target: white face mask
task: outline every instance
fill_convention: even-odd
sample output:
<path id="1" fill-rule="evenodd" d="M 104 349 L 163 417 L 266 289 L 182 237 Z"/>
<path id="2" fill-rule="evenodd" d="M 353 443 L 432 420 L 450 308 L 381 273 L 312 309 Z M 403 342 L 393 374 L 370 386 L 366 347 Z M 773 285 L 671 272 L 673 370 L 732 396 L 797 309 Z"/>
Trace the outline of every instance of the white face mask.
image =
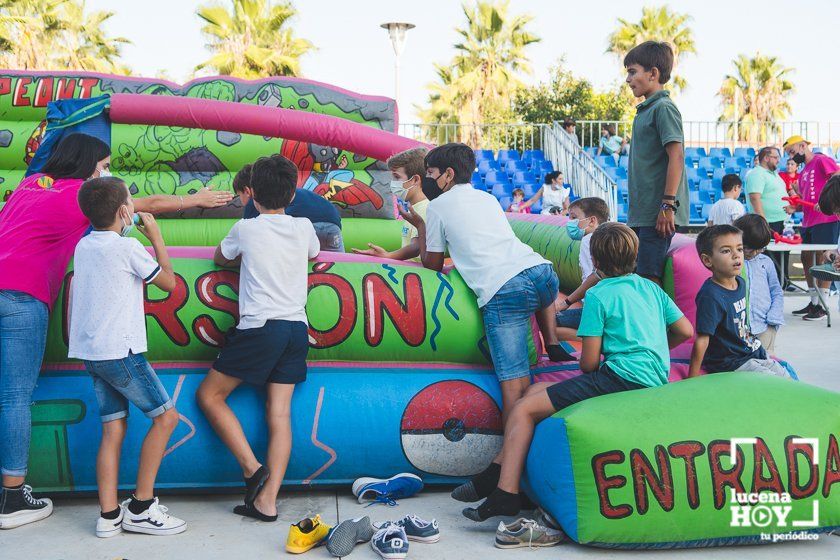
<path id="1" fill-rule="evenodd" d="M 101 169 L 99 173 L 99 177 L 111 177 L 112 175 L 109 169 Z"/>
<path id="2" fill-rule="evenodd" d="M 404 182 L 397 180 L 392 180 L 389 185 L 391 191 L 394 196 L 401 200 L 405 200 L 407 194 L 409 189 L 403 186 L 412 179 L 408 179 L 410 180 Z"/>

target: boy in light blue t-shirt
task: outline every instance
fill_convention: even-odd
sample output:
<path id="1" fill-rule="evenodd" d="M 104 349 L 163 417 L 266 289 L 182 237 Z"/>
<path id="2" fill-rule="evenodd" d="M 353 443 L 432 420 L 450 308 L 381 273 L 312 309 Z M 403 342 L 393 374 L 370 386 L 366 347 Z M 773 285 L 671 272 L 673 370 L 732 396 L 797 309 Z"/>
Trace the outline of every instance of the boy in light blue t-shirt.
<path id="1" fill-rule="evenodd" d="M 521 508 L 519 484 L 536 423 L 562 409 L 584 400 L 607 394 L 667 384 L 670 365 L 669 350 L 690 338 L 694 332 L 691 324 L 662 289 L 654 283 L 633 273 L 640 240 L 631 229 L 621 223 L 609 222 L 598 227 L 592 235 L 590 246 L 593 263 L 604 278 L 588 291 L 578 334 L 584 341 L 579 367 L 585 374 L 557 383 L 539 383 L 532 386 L 511 412 L 506 425 L 503 448 L 500 454 L 503 459 L 497 486 L 491 489 L 483 488 L 482 497 L 488 497 L 478 508 L 468 508 L 463 511 L 465 516 L 475 521 L 482 521 L 494 516 L 518 514 Z M 600 363 L 601 353 L 605 359 Z"/>

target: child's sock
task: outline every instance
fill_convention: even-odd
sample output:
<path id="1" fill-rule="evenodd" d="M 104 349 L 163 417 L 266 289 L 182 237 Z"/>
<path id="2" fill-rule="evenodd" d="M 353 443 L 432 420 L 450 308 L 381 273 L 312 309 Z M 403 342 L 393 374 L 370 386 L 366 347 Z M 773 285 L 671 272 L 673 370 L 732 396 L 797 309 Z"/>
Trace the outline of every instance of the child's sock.
<path id="1" fill-rule="evenodd" d="M 147 510 L 154 502 L 154 498 L 147 500 L 139 500 L 132 494 L 128 507 L 129 511 L 133 514 L 137 515 Z"/>
<path id="2" fill-rule="evenodd" d="M 549 357 L 549 360 L 553 362 L 560 362 L 577 361 L 577 359 L 563 348 L 559 343 L 555 345 L 546 345 L 546 351 Z"/>
<path id="3" fill-rule="evenodd" d="M 464 516 L 474 521 L 483 521 L 492 517 L 499 516 L 512 516 L 518 514 L 521 509 L 521 502 L 519 494 L 515 494 L 496 488 L 484 502 L 477 508 L 465 508 L 462 512 Z"/>
<path id="4" fill-rule="evenodd" d="M 23 485 L 23 483 L 20 484 L 15 486 L 3 486 L 3 489 L 9 491 L 16 491 L 22 489 Z"/>
<path id="5" fill-rule="evenodd" d="M 451 495 L 454 499 L 464 502 L 472 503 L 489 496 L 496 487 L 498 483 L 501 471 L 501 465 L 492 461 L 491 464 L 483 471 L 475 475 L 466 483 L 454 489 Z"/>
<path id="6" fill-rule="evenodd" d="M 810 304 L 815 306 L 819 304 L 819 300 L 817 294 L 817 292 L 815 288 L 809 288 L 809 293 L 811 302 L 812 303 Z"/>
<path id="7" fill-rule="evenodd" d="M 115 520 L 119 517 L 121 510 L 120 506 L 114 509 L 114 510 L 106 512 L 101 512 L 101 517 L 105 519 L 111 520 Z M 140 510 L 142 511 L 137 513 L 140 513 L 144 510 Z"/>

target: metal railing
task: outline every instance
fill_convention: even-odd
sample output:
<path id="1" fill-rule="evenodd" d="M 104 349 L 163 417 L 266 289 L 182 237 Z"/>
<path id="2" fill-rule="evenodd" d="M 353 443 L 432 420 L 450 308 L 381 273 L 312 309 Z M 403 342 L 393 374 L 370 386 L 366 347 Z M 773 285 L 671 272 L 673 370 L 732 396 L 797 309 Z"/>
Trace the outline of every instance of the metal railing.
<path id="1" fill-rule="evenodd" d="M 495 151 L 501 149 L 515 149 L 521 151 L 533 149 L 542 149 L 543 129 L 550 125 L 542 124 L 412 124 L 400 124 L 399 131 L 400 135 L 431 144 L 439 145 L 451 142 L 460 142 L 465 143 L 476 149 L 486 149 Z"/>
<path id="2" fill-rule="evenodd" d="M 543 128 L 542 149 L 547 160 L 551 161 L 555 169 L 564 171 L 564 178 L 572 187 L 574 194 L 579 197 L 598 197 L 603 199 L 607 202 L 610 212 L 610 216 L 614 219 L 618 218 L 617 191 L 617 185 L 609 175 L 581 147 L 575 137 L 565 132 L 557 121 L 552 126 Z"/>

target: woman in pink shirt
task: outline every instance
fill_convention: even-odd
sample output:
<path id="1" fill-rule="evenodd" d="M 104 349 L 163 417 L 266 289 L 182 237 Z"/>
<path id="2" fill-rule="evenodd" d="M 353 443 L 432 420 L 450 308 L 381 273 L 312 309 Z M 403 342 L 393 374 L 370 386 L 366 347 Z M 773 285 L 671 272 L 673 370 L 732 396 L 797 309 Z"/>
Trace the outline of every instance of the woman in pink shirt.
<path id="1" fill-rule="evenodd" d="M 44 354 L 49 312 L 55 302 L 75 246 L 91 226 L 79 208 L 77 200 L 78 191 L 85 180 L 110 174 L 110 147 L 97 138 L 82 134 L 71 134 L 60 142 L 40 173 L 26 177 L 12 194 L 0 213 L 0 472 L 3 476 L 0 497 L 0 528 L 11 528 L 43 519 L 52 512 L 51 500 L 33 498 L 30 487 L 24 485 L 29 450 L 31 421 L 30 405 Z M 211 208 L 227 204 L 232 197 L 231 193 L 202 190 L 196 194 L 185 196 L 158 195 L 135 199 L 136 212 L 173 212 L 192 207 Z"/>

